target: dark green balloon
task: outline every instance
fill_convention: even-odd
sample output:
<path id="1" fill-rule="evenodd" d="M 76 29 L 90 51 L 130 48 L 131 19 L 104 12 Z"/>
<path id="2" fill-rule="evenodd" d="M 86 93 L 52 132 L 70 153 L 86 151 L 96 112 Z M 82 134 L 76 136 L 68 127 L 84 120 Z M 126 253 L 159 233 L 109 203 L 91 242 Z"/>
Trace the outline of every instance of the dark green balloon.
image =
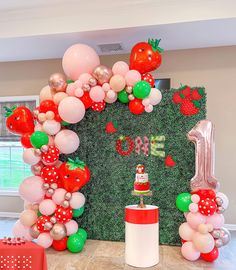
<path id="1" fill-rule="evenodd" d="M 42 214 L 38 209 L 37 215 L 38 217 L 42 216 Z"/>
<path id="2" fill-rule="evenodd" d="M 74 82 L 73 80 L 69 79 L 68 81 L 67 79 L 67 84 L 70 84 Z"/>
<path id="3" fill-rule="evenodd" d="M 33 133 L 30 138 L 30 141 L 33 147 L 34 146 L 36 148 L 40 149 L 43 145 L 47 145 L 49 141 L 49 139 L 48 135 L 44 132 L 40 131 L 37 131 Z"/>
<path id="4" fill-rule="evenodd" d="M 79 217 L 83 214 L 84 210 L 84 207 L 80 207 L 82 208 L 76 209 L 71 210 L 73 211 L 73 217 Z"/>
<path id="5" fill-rule="evenodd" d="M 189 205 L 190 205 L 192 201 L 191 200 L 191 194 L 189 193 L 182 193 L 178 195 L 176 199 L 176 206 L 180 211 L 184 212 L 188 212 L 189 210 Z"/>
<path id="6" fill-rule="evenodd" d="M 67 243 L 67 247 L 70 252 L 75 253 L 81 252 L 84 246 L 84 242 L 85 243 L 83 239 L 80 235 L 76 234 L 73 234 L 69 236 L 68 239 Z"/>
<path id="7" fill-rule="evenodd" d="M 80 227 L 76 233 L 78 235 L 81 237 L 82 237 L 82 238 L 85 242 L 87 239 L 87 232 L 83 229 L 81 228 Z"/>
<path id="8" fill-rule="evenodd" d="M 149 95 L 151 91 L 151 87 L 149 83 L 145 81 L 140 81 L 136 83 L 133 88 L 133 94 L 136 98 L 143 99 L 149 96 Z"/>
<path id="9" fill-rule="evenodd" d="M 128 97 L 128 93 L 124 90 L 122 90 L 122 91 L 118 93 L 118 98 L 121 103 L 128 103 L 129 101 Z"/>

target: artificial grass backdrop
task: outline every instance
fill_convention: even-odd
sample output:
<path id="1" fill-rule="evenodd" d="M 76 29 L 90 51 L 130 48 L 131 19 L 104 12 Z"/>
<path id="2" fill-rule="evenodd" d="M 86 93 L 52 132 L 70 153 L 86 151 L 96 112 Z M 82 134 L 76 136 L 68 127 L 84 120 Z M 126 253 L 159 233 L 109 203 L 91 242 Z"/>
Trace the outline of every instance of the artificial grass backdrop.
<path id="1" fill-rule="evenodd" d="M 165 244 L 179 244 L 178 227 L 184 221 L 183 214 L 178 211 L 175 206 L 175 198 L 179 193 L 188 191 L 190 180 L 194 174 L 195 168 L 195 152 L 193 143 L 187 140 L 186 133 L 193 128 L 198 121 L 205 118 L 206 114 L 206 98 L 204 90 L 204 96 L 200 101 L 201 109 L 198 114 L 191 116 L 183 116 L 179 110 L 179 105 L 172 102 L 172 95 L 178 89 L 162 90 L 163 98 L 160 104 L 155 106 L 152 113 L 144 113 L 138 116 L 130 113 L 128 106 L 117 102 L 114 104 L 108 105 L 102 113 L 98 113 L 88 110 L 84 119 L 76 125 L 67 127 L 72 129 L 78 133 L 81 142 L 78 151 L 69 157 L 75 158 L 77 156 L 87 164 L 92 174 L 90 182 L 80 191 L 86 196 L 85 213 L 78 219 L 79 227 L 86 228 L 89 239 L 116 240 L 124 240 L 124 206 L 138 203 L 138 198 L 131 196 L 135 174 L 136 165 L 140 163 L 144 164 L 149 175 L 153 197 L 145 199 L 146 204 L 153 204 L 159 206 L 160 210 L 160 243 Z M 151 135 L 165 135 L 165 152 L 175 157 L 177 164 L 173 167 L 165 167 L 164 162 L 165 158 L 162 158 L 150 155 L 145 157 L 143 153 L 137 155 L 134 150 L 130 156 L 121 156 L 116 151 L 116 141 L 121 135 L 130 136 L 134 141 L 137 136 L 143 137 L 146 136 L 150 139 Z M 116 121 L 118 125 L 118 131 L 113 134 L 106 134 L 105 129 L 106 123 L 110 121 Z"/>

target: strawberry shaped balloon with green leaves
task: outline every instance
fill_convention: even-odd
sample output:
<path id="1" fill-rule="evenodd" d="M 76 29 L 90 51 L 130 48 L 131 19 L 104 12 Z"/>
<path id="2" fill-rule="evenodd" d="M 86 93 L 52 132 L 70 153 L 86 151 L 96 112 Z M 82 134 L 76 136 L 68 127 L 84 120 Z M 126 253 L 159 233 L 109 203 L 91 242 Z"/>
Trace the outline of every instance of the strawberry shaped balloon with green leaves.
<path id="1" fill-rule="evenodd" d="M 90 172 L 88 168 L 85 163 L 76 158 L 75 160 L 70 159 L 69 158 L 67 162 L 63 162 L 59 169 L 59 171 L 62 182 L 63 187 L 69 192 L 75 192 L 81 189 L 90 179 Z"/>

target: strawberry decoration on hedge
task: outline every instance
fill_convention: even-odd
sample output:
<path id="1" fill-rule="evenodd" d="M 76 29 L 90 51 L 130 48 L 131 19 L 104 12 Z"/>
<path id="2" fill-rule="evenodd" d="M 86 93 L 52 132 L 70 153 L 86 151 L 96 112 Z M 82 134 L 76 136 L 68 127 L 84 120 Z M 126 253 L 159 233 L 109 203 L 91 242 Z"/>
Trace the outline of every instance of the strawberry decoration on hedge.
<path id="1" fill-rule="evenodd" d="M 25 133 L 30 133 L 30 134 L 34 132 L 34 121 L 33 116 L 31 112 L 28 108 L 23 106 L 17 107 L 18 106 L 14 106 L 11 108 L 4 107 L 5 109 L 6 125 L 8 129 L 11 133 L 23 135 Z"/>
<path id="2" fill-rule="evenodd" d="M 80 190 L 90 179 L 90 172 L 88 168 L 85 163 L 76 158 L 75 160 L 69 159 L 60 166 L 59 171 L 63 187 L 69 192 L 74 192 Z"/>
<path id="3" fill-rule="evenodd" d="M 176 162 L 173 156 L 171 155 L 167 155 L 166 159 L 165 160 L 165 166 L 170 167 L 174 167 L 176 164 Z"/>
<path id="4" fill-rule="evenodd" d="M 110 134 L 113 133 L 117 132 L 117 122 L 113 122 L 111 121 L 107 123 L 105 129 L 106 133 Z"/>
<path id="5" fill-rule="evenodd" d="M 197 114 L 200 110 L 201 105 L 200 102 L 201 98 L 203 97 L 204 93 L 202 89 L 198 89 L 196 88 L 192 89 L 188 86 L 183 86 L 178 91 L 173 94 L 172 99 L 173 103 L 178 104 L 180 104 L 180 113 L 185 116 L 189 116 Z"/>

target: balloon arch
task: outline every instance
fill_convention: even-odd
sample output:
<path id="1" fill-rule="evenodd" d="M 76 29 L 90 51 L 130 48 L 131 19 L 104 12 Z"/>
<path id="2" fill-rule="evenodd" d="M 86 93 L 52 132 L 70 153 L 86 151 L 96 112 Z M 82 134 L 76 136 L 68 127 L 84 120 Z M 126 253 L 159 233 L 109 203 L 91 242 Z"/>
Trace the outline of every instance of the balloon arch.
<path id="1" fill-rule="evenodd" d="M 117 101 L 128 105 L 130 112 L 136 115 L 152 112 L 154 106 L 158 105 L 162 99 L 162 94 L 155 86 L 154 77 L 149 73 L 160 66 L 162 59 L 161 54 L 163 50 L 159 46 L 160 40 L 149 39 L 148 42 L 137 43 L 132 49 L 130 57 L 130 65 L 122 61 L 116 62 L 111 69 L 100 64 L 100 59 L 94 49 L 84 44 L 76 44 L 67 49 L 62 60 L 62 64 L 65 74 L 55 73 L 50 76 L 48 84 L 40 91 L 40 104 L 32 113 L 27 107 L 20 107 L 6 108 L 6 125 L 10 132 L 21 135 L 21 143 L 24 148 L 23 159 L 25 163 L 29 164 L 34 175 L 27 178 L 20 185 L 19 192 L 24 201 L 25 209 L 21 214 L 13 229 L 14 237 L 24 237 L 28 240 L 36 239 L 37 243 L 46 248 L 51 246 L 56 250 L 68 250 L 75 253 L 81 251 L 87 238 L 87 232 L 78 226 L 77 222 L 72 219 L 82 215 L 84 211 L 85 197 L 79 190 L 90 180 L 90 170 L 83 161 L 69 159 L 65 163 L 59 160 L 61 154 L 67 155 L 76 151 L 80 144 L 79 136 L 73 131 L 66 128 L 67 124 L 74 124 L 80 122 L 84 117 L 87 109 L 91 109 L 96 113 L 102 112 L 107 105 Z M 206 181 L 206 177 L 212 177 L 211 152 L 206 150 L 213 142 L 211 137 L 206 137 L 206 128 L 209 132 L 209 124 L 201 128 L 202 134 L 197 129 L 190 132 L 189 138 L 198 144 L 199 136 L 207 138 L 201 149 L 201 156 L 196 156 L 199 166 L 204 162 L 207 154 L 208 162 L 204 168 L 197 169 L 197 173 L 203 169 L 204 175 L 197 175 L 192 182 L 195 191 L 191 194 L 185 193 L 178 195 L 176 203 L 178 208 L 186 214 L 187 222 L 181 225 L 179 232 L 183 242 L 182 251 L 183 256 L 189 260 L 197 260 L 200 256 L 207 261 L 218 258 L 218 248 L 229 241 L 230 236 L 227 230 L 223 228 L 223 217 L 221 213 L 227 206 L 227 198 L 223 193 L 215 193 L 217 181 L 212 179 Z"/>

